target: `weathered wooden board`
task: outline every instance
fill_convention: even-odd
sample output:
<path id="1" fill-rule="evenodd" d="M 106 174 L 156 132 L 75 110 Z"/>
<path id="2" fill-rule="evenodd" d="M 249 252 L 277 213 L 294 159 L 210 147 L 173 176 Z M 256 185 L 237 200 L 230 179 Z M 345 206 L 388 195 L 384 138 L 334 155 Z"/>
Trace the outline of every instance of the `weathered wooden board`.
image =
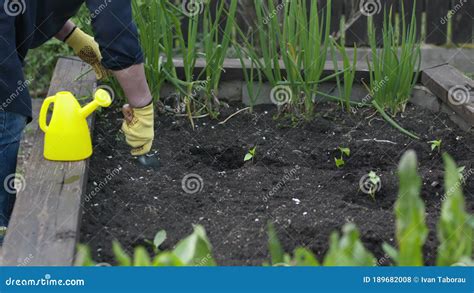
<path id="1" fill-rule="evenodd" d="M 239 59 L 226 59 L 223 64 L 221 80 L 224 81 L 244 80 L 244 76 L 241 63 Z M 362 80 L 360 79 L 368 80 L 369 76 L 368 65 L 364 62 L 361 62 L 357 65 L 356 80 Z M 327 61 L 325 65 L 323 73 L 323 78 L 334 74 L 334 65 L 332 61 Z M 206 61 L 203 59 L 198 59 L 195 66 L 194 76 L 198 76 L 206 66 Z M 182 59 L 174 59 L 174 64 L 177 70 L 178 77 L 184 78 L 184 74 L 183 63 Z M 280 62 L 280 66 L 282 70 L 282 73 L 284 76 L 286 71 L 283 62 Z M 339 62 L 338 67 L 341 70 L 343 66 L 342 62 Z M 246 67 L 250 69 L 250 63 L 246 61 Z"/>
<path id="2" fill-rule="evenodd" d="M 81 214 L 81 202 L 84 186 L 87 180 L 87 161 L 63 163 L 46 161 L 43 157 L 44 134 L 37 128 L 34 138 L 33 148 L 25 174 L 25 188 L 19 192 L 3 248 L 3 265 L 12 266 L 20 265 L 35 266 L 68 266 L 73 264 Z M 47 96 L 51 96 L 60 91 L 65 90 L 73 92 L 77 97 L 90 96 L 96 84 L 95 76 L 92 71 L 76 81 L 77 77 L 89 70 L 89 66 L 74 58 L 61 58 L 56 67 L 49 91 Z"/>
<path id="3" fill-rule="evenodd" d="M 422 73 L 422 83 L 441 99 L 455 112 L 460 116 L 468 123 L 472 126 L 474 126 L 474 81 L 452 66 L 450 65 L 442 65 L 442 66 L 425 70 Z"/>

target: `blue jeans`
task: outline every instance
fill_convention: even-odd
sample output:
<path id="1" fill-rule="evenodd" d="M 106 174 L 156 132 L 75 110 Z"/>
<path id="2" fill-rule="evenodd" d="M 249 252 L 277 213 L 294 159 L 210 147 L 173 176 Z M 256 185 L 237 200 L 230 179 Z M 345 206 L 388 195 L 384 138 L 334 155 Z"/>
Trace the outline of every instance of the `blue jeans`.
<path id="1" fill-rule="evenodd" d="M 11 112 L 0 111 L 0 227 L 6 227 L 8 225 L 16 198 L 16 193 L 14 185 L 17 161 L 17 157 L 22 133 L 26 125 L 27 117 Z"/>

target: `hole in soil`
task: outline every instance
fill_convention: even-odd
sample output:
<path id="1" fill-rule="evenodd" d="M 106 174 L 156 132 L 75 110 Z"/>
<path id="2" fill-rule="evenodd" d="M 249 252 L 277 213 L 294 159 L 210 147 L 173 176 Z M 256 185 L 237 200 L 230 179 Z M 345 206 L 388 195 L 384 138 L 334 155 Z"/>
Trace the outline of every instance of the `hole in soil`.
<path id="1" fill-rule="evenodd" d="M 242 148 L 234 146 L 229 147 L 194 147 L 189 150 L 191 154 L 196 157 L 196 161 L 203 163 L 219 171 L 232 170 L 239 169 L 245 165 L 244 159 L 246 151 Z"/>

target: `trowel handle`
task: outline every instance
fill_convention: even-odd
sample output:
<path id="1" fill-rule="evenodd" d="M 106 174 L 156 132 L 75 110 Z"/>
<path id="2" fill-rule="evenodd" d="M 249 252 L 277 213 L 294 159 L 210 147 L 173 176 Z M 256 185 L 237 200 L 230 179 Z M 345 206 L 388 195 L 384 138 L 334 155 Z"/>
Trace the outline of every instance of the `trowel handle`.
<path id="1" fill-rule="evenodd" d="M 43 132 L 47 132 L 49 127 L 47 124 L 47 116 L 48 110 L 51 104 L 55 102 L 55 98 L 54 96 L 46 99 L 45 100 L 42 105 L 40 112 L 39 119 L 39 125 Z"/>

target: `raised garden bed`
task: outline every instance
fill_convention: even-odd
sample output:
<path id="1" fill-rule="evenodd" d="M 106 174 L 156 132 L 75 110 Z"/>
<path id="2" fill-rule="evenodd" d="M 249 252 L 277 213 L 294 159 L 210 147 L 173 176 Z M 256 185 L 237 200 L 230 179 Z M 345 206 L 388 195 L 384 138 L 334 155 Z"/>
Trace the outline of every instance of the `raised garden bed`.
<path id="1" fill-rule="evenodd" d="M 429 88 L 418 86 L 400 123 L 421 137 L 414 141 L 393 128 L 370 108 L 355 107 L 356 112 L 348 116 L 337 104 L 320 101 L 317 105 L 317 116 L 312 122 L 296 124 L 289 120 L 274 120 L 275 105 L 259 105 L 252 114 L 245 110 L 224 123 L 219 123 L 246 106 L 237 100 L 245 98 L 245 87 L 241 81 L 224 76 L 223 86 L 232 85 L 234 89 L 221 94 L 230 100 L 228 108 L 223 109 L 219 120 L 199 119 L 193 132 L 187 119 L 161 114 L 156 118 L 157 139 L 154 146 L 162 161 L 162 171 L 153 172 L 137 167 L 130 158 L 128 148 L 118 132 L 122 117 L 117 103 L 115 110 L 102 112 L 97 119 L 94 135 L 95 153 L 88 170 L 87 162 L 69 163 L 46 162 L 42 157 L 42 135 L 37 128 L 31 136 L 32 152 L 25 168 L 25 189 L 20 192 L 4 247 L 3 265 L 72 265 L 75 258 L 75 248 L 78 241 L 91 246 L 95 260 L 114 263 L 111 254 L 111 240 L 118 239 L 128 251 L 152 238 L 157 231 L 163 229 L 168 232 L 168 238 L 161 249 L 173 247 L 177 241 L 191 232 L 193 223 L 206 227 L 218 265 L 259 265 L 268 260 L 266 226 L 273 221 L 286 251 L 298 246 L 307 246 L 320 257 L 326 252 L 330 232 L 341 228 L 345 222 L 355 222 L 360 229 L 362 240 L 368 249 L 374 253 L 382 266 L 392 262 L 382 249 L 382 242 L 394 244 L 394 220 L 393 207 L 398 191 L 397 165 L 401 155 L 408 149 L 414 149 L 419 157 L 423 186 L 422 196 L 427 208 L 427 221 L 430 231 L 424 252 L 427 264 L 434 264 L 437 244 L 435 230 L 443 197 L 443 168 L 440 152 L 431 150 L 430 140 L 442 140 L 441 152 L 450 153 L 461 167 L 471 173 L 474 134 L 466 131 L 472 127 L 471 102 L 453 106 L 450 88 L 461 85 L 472 89 L 472 82 L 450 66 L 424 69 L 420 80 Z M 50 96 L 63 89 L 71 90 L 78 96 L 90 96 L 95 86 L 93 75 L 78 82 L 74 77 L 87 71 L 88 67 L 74 59 L 60 59 L 50 90 Z M 382 186 L 374 201 L 360 190 L 360 179 L 373 170 L 382 178 Z M 197 173 L 203 182 L 197 193 L 190 193 L 182 186 L 184 177 Z M 474 212 L 474 186 L 472 180 L 467 180 L 464 188 L 468 212 Z M 338 146 L 352 149 L 343 168 L 336 168 L 334 158 L 340 156 Z M 244 162 L 244 155 L 257 145 L 256 156 L 252 162 Z M 353 96 L 356 101 L 364 97 L 363 88 L 355 86 Z M 325 84 L 321 87 L 334 95 L 335 84 Z M 264 91 L 259 102 L 268 100 Z"/>
<path id="2" fill-rule="evenodd" d="M 428 264 L 434 264 L 438 244 L 435 232 L 443 196 L 443 165 L 440 153 L 432 150 L 427 141 L 442 139 L 441 151 L 450 153 L 459 164 L 469 170 L 473 168 L 474 134 L 461 131 L 439 103 L 432 111 L 410 104 L 403 116 L 403 126 L 419 135 L 421 140 L 412 140 L 389 125 L 371 110 L 362 108 L 353 115 L 346 115 L 337 104 L 318 103 L 316 120 L 307 124 L 291 125 L 291 121 L 274 121 L 273 116 L 277 109 L 273 106 L 258 106 L 253 113 L 241 113 L 222 125 L 215 120 L 199 119 L 193 132 L 187 120 L 163 115 L 158 116 L 156 125 L 157 137 L 154 147 L 161 159 L 162 167 L 158 173 L 139 168 L 129 160 L 128 149 L 118 134 L 121 122 L 120 111 L 102 113 L 98 118 L 95 131 L 95 155 L 91 160 L 80 242 L 90 244 L 95 261 L 113 262 L 110 242 L 117 238 L 130 253 L 136 245 L 143 245 L 160 230 L 167 230 L 168 238 L 161 248 L 168 249 L 191 232 L 193 224 L 200 224 L 205 227 L 213 247 L 214 256 L 220 265 L 260 265 L 268 259 L 266 226 L 268 222 L 274 222 L 286 252 L 298 246 L 308 247 L 320 257 L 327 251 L 330 232 L 341 228 L 346 222 L 355 222 L 361 231 L 361 237 L 366 247 L 375 254 L 381 265 L 390 265 L 390 260 L 381 249 L 384 242 L 394 245 L 394 220 L 393 205 L 397 197 L 398 188 L 397 165 L 402 154 L 411 148 L 418 154 L 423 182 L 422 196 L 427 208 L 427 221 L 430 231 L 424 252 Z M 371 171 L 375 171 L 382 178 L 382 187 L 374 200 L 360 190 L 359 180 Z M 198 174 L 203 180 L 202 190 L 194 194 L 186 193 L 182 186 L 183 177 L 190 174 Z M 474 182 L 469 179 L 464 187 L 468 212 L 474 212 Z M 336 168 L 334 158 L 339 156 L 338 147 L 349 147 L 352 153 L 343 168 Z M 245 106 L 233 102 L 222 114 L 221 121 Z M 244 163 L 244 156 L 253 146 L 258 146 L 254 162 Z"/>

